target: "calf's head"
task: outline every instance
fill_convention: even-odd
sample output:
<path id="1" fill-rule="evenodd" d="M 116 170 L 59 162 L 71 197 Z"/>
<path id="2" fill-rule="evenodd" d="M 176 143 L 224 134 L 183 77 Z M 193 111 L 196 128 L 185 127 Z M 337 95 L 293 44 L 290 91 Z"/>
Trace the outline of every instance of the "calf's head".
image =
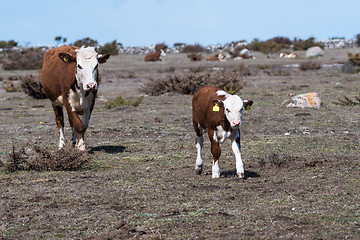
<path id="1" fill-rule="evenodd" d="M 76 49 L 76 57 L 68 53 L 59 53 L 59 57 L 63 62 L 68 63 L 76 63 L 76 72 L 75 74 L 78 86 L 84 91 L 96 91 L 98 88 L 97 78 L 98 72 L 98 64 L 105 63 L 110 56 L 109 54 L 102 55 L 97 53 L 93 47 L 81 47 L 80 49 Z"/>
<path id="2" fill-rule="evenodd" d="M 241 125 L 242 117 L 244 109 L 245 109 L 249 107 L 253 104 L 253 101 L 245 100 L 244 101 L 239 97 L 240 96 L 227 94 L 224 91 L 225 99 L 226 100 L 217 100 L 219 103 L 224 109 L 224 113 L 232 128 L 236 128 L 240 126 Z M 218 94 L 219 96 L 219 91 Z M 220 94 L 221 96 L 221 91 Z"/>

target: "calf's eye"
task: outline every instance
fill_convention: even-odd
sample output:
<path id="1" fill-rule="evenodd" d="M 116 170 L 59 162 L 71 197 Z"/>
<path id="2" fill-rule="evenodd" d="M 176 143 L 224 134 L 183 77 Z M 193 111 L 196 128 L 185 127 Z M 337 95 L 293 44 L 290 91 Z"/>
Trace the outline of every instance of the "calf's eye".
<path id="1" fill-rule="evenodd" d="M 82 67 L 78 64 L 77 63 L 77 68 L 82 69 Z"/>
<path id="2" fill-rule="evenodd" d="M 230 110 L 226 108 L 227 113 L 231 112 L 230 111 Z"/>

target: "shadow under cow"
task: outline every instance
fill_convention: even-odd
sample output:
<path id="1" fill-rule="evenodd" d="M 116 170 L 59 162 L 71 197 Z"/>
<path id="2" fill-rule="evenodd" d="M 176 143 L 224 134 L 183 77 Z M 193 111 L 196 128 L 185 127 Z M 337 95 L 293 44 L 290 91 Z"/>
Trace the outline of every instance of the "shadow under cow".
<path id="1" fill-rule="evenodd" d="M 112 154 L 121 153 L 125 151 L 126 147 L 119 145 L 121 146 L 108 145 L 104 145 L 106 146 L 102 146 L 90 147 L 89 153 L 93 154 L 95 152 L 102 151 L 106 153 Z"/>
<path id="2" fill-rule="evenodd" d="M 221 172 L 221 176 L 225 177 L 226 178 L 231 177 L 235 177 L 237 176 L 236 171 L 237 170 L 233 170 L 231 171 L 225 171 Z M 250 171 L 245 170 L 245 179 L 250 178 L 256 178 L 261 177 L 258 173 Z"/>

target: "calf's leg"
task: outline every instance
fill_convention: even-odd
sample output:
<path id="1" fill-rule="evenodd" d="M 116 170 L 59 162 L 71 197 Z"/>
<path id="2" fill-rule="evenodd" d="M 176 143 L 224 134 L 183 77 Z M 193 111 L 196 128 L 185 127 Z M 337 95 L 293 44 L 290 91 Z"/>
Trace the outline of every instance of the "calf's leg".
<path id="1" fill-rule="evenodd" d="M 219 178 L 220 176 L 220 172 L 218 160 L 219 159 L 221 154 L 221 150 L 218 142 L 214 138 L 214 132 L 213 130 L 209 130 L 208 133 L 211 144 L 211 152 L 213 156 L 212 173 L 212 178 Z"/>
<path id="2" fill-rule="evenodd" d="M 201 154 L 202 154 L 203 142 L 203 135 L 199 136 L 197 136 L 195 140 L 196 144 L 197 152 L 197 156 L 195 169 L 197 174 L 201 174 L 202 172 L 203 166 L 203 162 Z"/>
<path id="3" fill-rule="evenodd" d="M 72 108 L 69 103 L 64 101 L 64 105 L 67 111 L 69 118 L 69 120 L 73 130 L 73 141 L 75 141 L 75 135 L 76 137 L 76 143 L 75 145 L 79 150 L 84 151 L 85 149 L 84 137 L 84 133 L 85 129 L 83 124 L 81 120 L 76 112 L 72 111 Z"/>
<path id="4" fill-rule="evenodd" d="M 245 177 L 244 172 L 244 168 L 243 163 L 241 157 L 240 137 L 240 130 L 235 130 L 237 131 L 231 139 L 232 143 L 232 149 L 235 155 L 236 161 L 236 169 L 237 175 L 239 178 L 243 178 Z"/>

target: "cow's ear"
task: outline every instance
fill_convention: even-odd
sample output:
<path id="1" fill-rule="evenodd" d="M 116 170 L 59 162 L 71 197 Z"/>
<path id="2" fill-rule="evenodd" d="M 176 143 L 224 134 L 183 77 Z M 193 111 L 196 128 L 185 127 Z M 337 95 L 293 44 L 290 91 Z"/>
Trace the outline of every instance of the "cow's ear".
<path id="1" fill-rule="evenodd" d="M 244 109 L 248 111 L 251 110 L 251 107 L 253 103 L 253 101 L 249 100 L 244 100 L 243 103 Z"/>
<path id="2" fill-rule="evenodd" d="M 66 63 L 75 62 L 76 62 L 76 58 L 70 54 L 62 52 L 63 53 L 59 53 L 59 55 L 58 55 L 61 60 Z"/>
<path id="3" fill-rule="evenodd" d="M 100 64 L 104 63 L 109 59 L 110 55 L 111 54 L 103 54 L 105 55 L 99 54 L 98 57 L 98 61 Z"/>
<path id="4" fill-rule="evenodd" d="M 222 100 L 218 99 L 214 100 L 213 101 L 213 105 L 217 104 L 219 107 L 224 107 L 224 104 Z"/>

